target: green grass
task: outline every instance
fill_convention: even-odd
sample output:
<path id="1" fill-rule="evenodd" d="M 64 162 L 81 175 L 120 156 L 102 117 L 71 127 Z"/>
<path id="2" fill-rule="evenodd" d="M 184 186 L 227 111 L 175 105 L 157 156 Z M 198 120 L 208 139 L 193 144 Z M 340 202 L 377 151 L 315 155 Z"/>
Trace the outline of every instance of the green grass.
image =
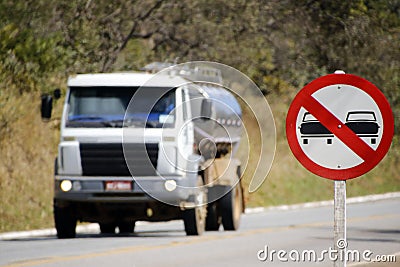
<path id="1" fill-rule="evenodd" d="M 256 193 L 249 194 L 249 201 L 248 205 L 252 207 L 257 206 L 266 206 L 325 200 L 333 199 L 334 189 L 334 182 L 330 180 L 317 176 L 309 172 L 302 166 L 297 161 L 290 153 L 288 146 L 282 142 L 278 144 L 278 148 L 273 166 L 269 175 L 264 183 Z M 347 181 L 347 196 L 349 197 L 389 192 L 396 191 L 400 191 L 400 180 L 398 162 L 399 157 L 398 152 L 393 147 L 388 154 L 380 164 L 367 174 Z"/>
<path id="2" fill-rule="evenodd" d="M 290 150 L 286 140 L 285 129 L 285 125 L 286 113 L 292 97 L 284 98 L 273 96 L 268 98 L 274 115 L 277 133 L 276 151 L 274 161 L 270 172 L 262 186 L 254 193 L 247 193 L 248 207 L 263 206 L 267 206 L 325 200 L 333 199 L 334 189 L 334 182 L 330 180 L 314 175 L 304 168 L 295 158 Z M 387 192 L 400 191 L 400 146 L 398 137 L 394 137 L 391 148 L 383 160 L 372 170 L 366 174 L 356 178 L 347 181 L 347 196 L 349 197 L 383 193 Z M 252 171 L 256 165 L 257 156 L 259 153 L 259 145 L 251 140 L 258 140 L 259 138 L 257 131 L 249 131 L 250 135 L 250 144 L 252 157 L 250 157 L 248 172 L 244 172 L 244 183 L 248 185 L 252 175 Z M 245 121 L 251 121 L 255 119 L 245 112 L 244 117 Z M 251 128 L 255 128 L 257 124 L 247 122 Z M 264 149 L 271 149 L 269 146 Z"/>
<path id="3" fill-rule="evenodd" d="M 27 94 L 16 98 L 10 96 L 7 101 L 2 101 L 2 111 L 7 110 L 8 116 L 12 118 L 6 127 L 2 127 L 2 133 L 0 145 L 0 232 L 48 227 L 52 225 L 53 166 L 55 154 L 57 149 L 58 135 L 58 124 L 56 120 L 46 124 L 42 122 L 40 118 L 39 103 L 40 98 L 38 94 Z"/>

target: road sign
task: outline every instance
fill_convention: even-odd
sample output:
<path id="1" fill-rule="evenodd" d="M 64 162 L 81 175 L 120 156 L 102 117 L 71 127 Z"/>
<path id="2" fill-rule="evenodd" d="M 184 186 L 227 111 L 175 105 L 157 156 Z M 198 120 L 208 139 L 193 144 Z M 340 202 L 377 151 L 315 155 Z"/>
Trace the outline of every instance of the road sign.
<path id="1" fill-rule="evenodd" d="M 286 132 L 289 145 L 294 155 L 304 167 L 313 173 L 325 178 L 336 180 L 345 180 L 357 177 L 369 171 L 379 163 L 388 151 L 392 140 L 394 129 L 394 121 L 390 105 L 380 90 L 367 80 L 351 74 L 331 74 L 319 78 L 306 85 L 295 97 L 289 109 L 286 121 Z"/>

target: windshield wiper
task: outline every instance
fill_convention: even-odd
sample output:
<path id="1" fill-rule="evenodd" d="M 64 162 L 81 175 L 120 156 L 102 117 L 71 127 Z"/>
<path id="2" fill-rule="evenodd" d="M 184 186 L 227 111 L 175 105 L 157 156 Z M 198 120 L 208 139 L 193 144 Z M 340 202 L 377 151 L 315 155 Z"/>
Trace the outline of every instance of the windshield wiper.
<path id="1" fill-rule="evenodd" d="M 104 126 L 116 128 L 129 127 L 144 127 L 146 124 L 146 122 L 141 120 L 136 120 L 128 119 L 122 120 L 124 119 L 120 119 L 118 120 L 111 120 L 103 121 L 102 123 Z"/>
<path id="2" fill-rule="evenodd" d="M 93 121 L 95 120 L 100 121 L 104 121 L 106 120 L 102 117 L 96 116 L 91 116 L 87 115 L 89 116 L 81 116 L 69 119 L 69 121 Z"/>
<path id="3" fill-rule="evenodd" d="M 114 127 L 113 124 L 108 122 L 104 117 L 86 115 L 88 116 L 81 116 L 69 119 L 67 122 L 67 126 L 74 127 L 96 127 L 103 126 L 110 127 Z"/>
<path id="4" fill-rule="evenodd" d="M 67 126 L 72 127 L 107 127 L 114 128 L 131 127 L 140 128 L 144 127 L 149 128 L 153 128 L 157 127 L 157 123 L 152 121 L 144 121 L 146 120 L 128 118 L 124 120 L 123 119 L 111 120 L 107 120 L 103 117 L 95 116 L 84 116 L 70 119 L 67 122 Z"/>
<path id="5" fill-rule="evenodd" d="M 102 124 L 107 127 L 118 128 L 119 128 L 123 127 L 124 123 L 124 120 L 106 120 L 108 121 L 103 121 Z"/>
<path id="6" fill-rule="evenodd" d="M 135 127 L 139 128 L 143 127 L 148 128 L 157 128 L 158 124 L 158 122 L 147 120 L 148 121 L 143 120 L 131 119 L 127 119 L 123 120 L 119 120 L 107 121 L 107 123 L 109 123 L 112 125 L 117 125 L 112 127 Z"/>

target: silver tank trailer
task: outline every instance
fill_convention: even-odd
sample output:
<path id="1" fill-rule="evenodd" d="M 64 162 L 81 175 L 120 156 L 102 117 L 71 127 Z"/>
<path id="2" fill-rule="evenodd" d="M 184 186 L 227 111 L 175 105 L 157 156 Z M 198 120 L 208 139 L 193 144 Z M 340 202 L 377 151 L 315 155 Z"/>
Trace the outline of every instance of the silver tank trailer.
<path id="1" fill-rule="evenodd" d="M 234 155 L 239 145 L 242 132 L 242 119 L 241 121 L 242 112 L 239 104 L 234 95 L 222 87 L 214 84 L 197 84 L 189 87 L 189 93 L 192 109 L 192 114 L 194 125 L 194 136 L 198 151 L 206 160 L 214 157 L 218 158 L 230 153 Z"/>

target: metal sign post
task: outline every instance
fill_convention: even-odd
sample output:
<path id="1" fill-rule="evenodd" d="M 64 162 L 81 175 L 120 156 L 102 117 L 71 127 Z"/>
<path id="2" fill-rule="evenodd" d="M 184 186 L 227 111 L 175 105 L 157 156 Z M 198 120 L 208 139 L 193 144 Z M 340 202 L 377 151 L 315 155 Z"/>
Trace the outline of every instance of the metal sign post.
<path id="1" fill-rule="evenodd" d="M 346 249 L 347 245 L 346 228 L 346 181 L 334 181 L 334 250 L 338 251 L 338 258 L 334 262 L 334 267 L 346 267 Z"/>
<path id="2" fill-rule="evenodd" d="M 347 239 L 346 231 L 347 227 L 346 222 L 346 181 L 341 181 L 335 180 L 334 183 L 334 250 L 338 251 L 338 259 L 334 261 L 334 267 L 346 267 L 347 263 L 346 255 Z M 345 74 L 344 72 L 340 71 L 335 71 L 335 74 Z M 340 258 L 341 254 L 345 257 Z"/>

